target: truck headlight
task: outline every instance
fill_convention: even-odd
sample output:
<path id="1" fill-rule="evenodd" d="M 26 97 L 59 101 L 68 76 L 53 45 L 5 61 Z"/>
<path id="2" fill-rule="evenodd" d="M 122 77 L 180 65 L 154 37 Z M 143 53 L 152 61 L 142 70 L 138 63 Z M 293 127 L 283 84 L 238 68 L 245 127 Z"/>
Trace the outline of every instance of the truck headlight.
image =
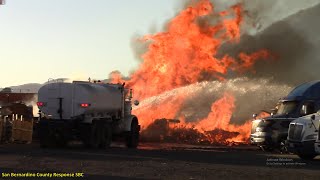
<path id="1" fill-rule="evenodd" d="M 306 135 L 305 140 L 316 140 L 317 136 L 317 134 L 311 134 L 307 136 Z"/>
<path id="2" fill-rule="evenodd" d="M 256 132 L 262 132 L 262 128 L 261 127 L 257 127 L 256 130 Z"/>

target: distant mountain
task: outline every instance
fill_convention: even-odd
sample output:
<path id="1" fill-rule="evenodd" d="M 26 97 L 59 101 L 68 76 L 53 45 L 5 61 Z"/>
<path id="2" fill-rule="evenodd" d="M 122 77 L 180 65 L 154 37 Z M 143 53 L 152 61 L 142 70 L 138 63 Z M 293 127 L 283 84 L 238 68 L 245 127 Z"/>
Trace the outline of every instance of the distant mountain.
<path id="1" fill-rule="evenodd" d="M 31 83 L 15 86 L 11 86 L 7 88 L 11 88 L 11 89 L 13 93 L 20 93 L 18 92 L 25 93 L 37 93 L 41 86 L 48 83 L 49 82 L 47 82 L 43 84 L 35 83 Z M 72 81 L 66 78 L 59 78 L 61 79 L 57 79 L 54 81 L 61 82 L 72 82 Z M 105 79 L 101 81 L 105 83 L 111 82 L 109 81 L 112 79 Z M 129 80 L 130 79 L 126 77 L 122 78 L 125 80 Z M 0 87 L 0 91 L 4 89 L 5 88 L 1 89 Z"/>
<path id="2" fill-rule="evenodd" d="M 12 92 L 16 92 L 29 93 L 37 93 L 39 89 L 42 85 L 43 84 L 33 83 L 28 83 L 30 84 L 25 84 L 17 86 L 14 86 L 8 87 L 12 89 Z"/>

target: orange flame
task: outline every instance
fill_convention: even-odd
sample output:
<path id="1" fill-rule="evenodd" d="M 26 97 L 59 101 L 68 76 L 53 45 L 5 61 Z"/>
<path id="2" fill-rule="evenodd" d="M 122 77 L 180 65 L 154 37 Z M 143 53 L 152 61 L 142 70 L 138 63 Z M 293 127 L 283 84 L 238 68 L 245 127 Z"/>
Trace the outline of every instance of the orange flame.
<path id="1" fill-rule="evenodd" d="M 164 92 L 180 87 L 209 79 L 213 77 L 220 80 L 224 80 L 226 74 L 230 71 L 234 71 L 240 73 L 250 70 L 257 60 L 262 59 L 267 59 L 271 57 L 268 51 L 264 49 L 250 54 L 244 53 L 240 53 L 237 59 L 228 55 L 218 58 L 217 54 L 222 44 L 230 42 L 238 42 L 240 39 L 240 26 L 243 20 L 241 4 L 235 5 L 231 9 L 221 12 L 215 12 L 213 4 L 208 0 L 199 0 L 194 6 L 190 6 L 181 12 L 169 22 L 166 31 L 151 35 L 144 36 L 142 40 L 149 43 L 147 52 L 142 55 L 143 62 L 138 69 L 131 76 L 127 84 L 135 90 L 135 96 L 143 100 L 149 97 L 158 95 Z M 238 136 L 229 139 L 236 141 L 246 141 L 250 132 L 250 121 L 242 125 L 234 125 L 230 124 L 230 120 L 235 109 L 235 99 L 230 93 L 225 93 L 223 97 L 217 101 L 212 103 L 211 112 L 206 118 L 194 123 L 185 123 L 183 117 L 176 117 L 178 112 L 185 101 L 185 95 L 181 94 L 170 101 L 159 104 L 155 104 L 151 107 L 142 107 L 133 111 L 139 118 L 143 128 L 148 127 L 155 119 L 166 118 L 170 119 L 175 118 L 182 120 L 182 125 L 188 128 L 194 127 L 197 131 L 203 134 L 208 131 L 218 129 L 231 132 L 237 132 Z M 209 17 L 219 17 L 217 24 L 210 24 Z M 214 141 L 219 139 L 217 134 L 215 136 L 207 135 L 203 137 Z M 113 74 L 113 82 L 117 82 L 121 79 L 118 74 Z"/>
<path id="2" fill-rule="evenodd" d="M 222 129 L 227 130 L 224 128 L 229 128 L 231 117 L 235 107 L 234 103 L 235 101 L 234 97 L 231 94 L 225 93 L 223 97 L 212 104 L 211 109 L 211 113 L 209 113 L 208 117 L 204 119 L 199 121 L 199 123 L 195 124 L 196 129 L 200 130 L 201 131 L 207 131 L 215 129 Z"/>
<path id="3" fill-rule="evenodd" d="M 144 60 L 137 71 L 132 75 L 128 85 L 134 87 L 136 94 L 139 98 L 144 98 L 159 94 L 165 91 L 204 80 L 203 74 L 206 73 L 219 79 L 224 79 L 224 75 L 230 70 L 236 70 L 240 71 L 250 69 L 256 60 L 260 58 L 268 58 L 268 51 L 259 51 L 251 55 L 244 54 L 240 54 L 240 61 L 228 56 L 221 59 L 216 57 L 218 51 L 222 44 L 228 41 L 238 40 L 240 37 L 240 25 L 243 20 L 241 15 L 242 9 L 241 5 L 233 6 L 230 11 L 235 17 L 222 20 L 214 25 L 210 25 L 209 21 L 201 25 L 198 23 L 199 19 L 215 14 L 221 17 L 225 16 L 213 11 L 213 6 L 209 0 L 201 0 L 194 7 L 189 7 L 181 12 L 173 20 L 169 22 L 167 31 L 152 35 L 145 36 L 142 40 L 150 42 L 147 52 L 141 56 Z"/>

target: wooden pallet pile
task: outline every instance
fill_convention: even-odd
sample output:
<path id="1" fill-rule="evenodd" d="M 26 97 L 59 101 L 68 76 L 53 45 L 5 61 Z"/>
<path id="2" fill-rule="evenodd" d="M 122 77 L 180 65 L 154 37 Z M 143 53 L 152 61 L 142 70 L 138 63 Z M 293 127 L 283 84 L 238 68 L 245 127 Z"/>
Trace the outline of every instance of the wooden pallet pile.
<path id="1" fill-rule="evenodd" d="M 33 120 L 15 120 L 13 121 L 12 132 L 12 141 L 18 143 L 30 143 L 32 142 L 33 128 Z"/>
<path id="2" fill-rule="evenodd" d="M 27 120 L 20 116 L 19 119 L 17 115 L 13 116 L 0 118 L 0 142 L 4 142 L 9 143 L 13 142 L 14 143 L 30 143 L 32 142 L 33 128 L 33 120 Z"/>

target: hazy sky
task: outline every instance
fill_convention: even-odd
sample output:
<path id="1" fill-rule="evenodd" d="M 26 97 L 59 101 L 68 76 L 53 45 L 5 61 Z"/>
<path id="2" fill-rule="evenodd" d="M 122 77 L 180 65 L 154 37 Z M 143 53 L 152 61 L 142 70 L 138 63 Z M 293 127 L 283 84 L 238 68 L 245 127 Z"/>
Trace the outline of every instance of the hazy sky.
<path id="1" fill-rule="evenodd" d="M 0 7 L 0 57 L 1 61 L 0 82 L 0 87 L 16 85 L 33 82 L 43 83 L 50 78 L 85 78 L 89 77 L 99 79 L 107 78 L 109 73 L 113 70 L 119 70 L 125 74 L 137 66 L 137 62 L 134 57 L 130 44 L 131 39 L 137 34 L 147 34 L 152 27 L 160 28 L 164 22 L 175 14 L 175 9 L 181 1 L 165 0 L 119 0 L 115 1 L 107 0 L 6 0 L 6 5 Z"/>
<path id="2" fill-rule="evenodd" d="M 178 9 L 182 8 L 181 4 L 187 0 L 71 0 L 6 0 L 6 5 L 0 7 L 0 60 L 1 64 L 0 77 L 0 88 L 34 82 L 39 83 L 45 82 L 50 78 L 69 78 L 79 80 L 85 80 L 89 77 L 97 79 L 103 79 L 108 78 L 109 73 L 114 70 L 119 70 L 126 75 L 137 67 L 138 63 L 131 48 L 131 42 L 133 38 L 162 28 L 164 23 L 176 14 Z M 285 17 L 300 10 L 317 4 L 320 0 L 250 0 L 216 0 L 216 9 L 240 1 L 245 3 L 245 9 L 250 10 L 251 16 L 266 26 L 277 20 Z"/>

